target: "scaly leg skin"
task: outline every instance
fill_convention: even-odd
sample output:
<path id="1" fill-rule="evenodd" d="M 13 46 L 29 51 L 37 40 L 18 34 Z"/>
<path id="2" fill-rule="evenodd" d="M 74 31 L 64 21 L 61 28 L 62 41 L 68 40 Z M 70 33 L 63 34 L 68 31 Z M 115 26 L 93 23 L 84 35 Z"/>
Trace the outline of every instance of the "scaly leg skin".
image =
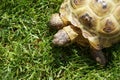
<path id="1" fill-rule="evenodd" d="M 53 13 L 50 19 L 49 24 L 53 29 L 59 30 L 55 35 L 54 34 L 53 44 L 60 46 L 67 45 L 65 44 L 69 43 L 70 39 L 68 35 L 62 28 L 65 26 L 65 25 L 61 18 L 59 13 L 55 13 L 54 15 Z M 61 30 L 60 30 L 58 29 L 62 29 Z"/>
<path id="2" fill-rule="evenodd" d="M 69 26 L 66 26 L 62 29 L 57 32 L 54 36 L 53 43 L 60 46 L 66 45 L 65 46 L 70 44 L 70 43 L 74 42 L 74 41 L 78 35 L 79 34 L 75 31 L 74 30 L 72 25 L 67 25 Z"/>
<path id="3" fill-rule="evenodd" d="M 91 54 L 96 61 L 102 66 L 105 66 L 107 62 L 107 61 L 102 51 L 102 50 L 91 49 Z"/>
<path id="4" fill-rule="evenodd" d="M 60 30 L 54 35 L 53 44 L 60 46 L 63 46 L 68 44 L 69 42 L 70 44 L 70 39 L 67 33 L 62 29 Z"/>
<path id="5" fill-rule="evenodd" d="M 62 29 L 63 25 L 64 27 L 65 25 L 61 18 L 59 13 L 55 13 L 54 15 L 53 13 L 50 19 L 49 24 L 53 29 L 58 29 L 56 30 Z"/>

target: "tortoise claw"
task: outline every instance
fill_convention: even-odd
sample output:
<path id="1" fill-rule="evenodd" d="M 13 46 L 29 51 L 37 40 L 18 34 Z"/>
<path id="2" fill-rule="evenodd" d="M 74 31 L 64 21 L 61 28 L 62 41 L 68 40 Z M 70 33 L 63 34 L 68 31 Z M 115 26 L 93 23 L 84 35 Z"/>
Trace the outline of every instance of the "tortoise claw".
<path id="1" fill-rule="evenodd" d="M 94 50 L 96 49 L 92 50 L 91 52 L 93 59 L 97 60 L 95 61 L 98 62 L 101 66 L 105 66 L 107 62 L 107 61 L 102 51 L 103 50 Z"/>

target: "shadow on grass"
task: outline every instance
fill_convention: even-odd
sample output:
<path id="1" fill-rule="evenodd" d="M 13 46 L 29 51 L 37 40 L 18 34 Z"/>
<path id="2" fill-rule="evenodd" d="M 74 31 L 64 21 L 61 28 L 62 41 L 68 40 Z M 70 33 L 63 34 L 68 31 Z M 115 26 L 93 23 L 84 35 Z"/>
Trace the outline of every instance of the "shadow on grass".
<path id="1" fill-rule="evenodd" d="M 67 76 L 71 75 L 74 76 L 74 75 L 81 76 L 80 78 L 89 77 L 95 75 L 93 76 L 99 77 L 95 74 L 101 75 L 99 76 L 105 77 L 107 78 L 109 73 L 111 76 L 111 74 L 118 73 L 119 71 L 119 62 L 118 62 L 120 58 L 118 57 L 117 57 L 118 61 L 116 63 L 116 57 L 114 56 L 117 56 L 119 51 L 120 49 L 120 48 L 119 44 L 113 45 L 113 46 L 109 48 L 103 49 L 104 54 L 106 57 L 108 61 L 107 65 L 104 67 L 102 67 L 93 60 L 91 55 L 90 53 L 90 49 L 85 47 L 79 46 L 81 45 L 76 45 L 75 43 L 65 47 L 56 46 L 51 43 L 51 48 L 52 46 L 51 52 L 52 56 L 54 59 L 51 65 L 52 69 L 54 73 L 54 75 L 59 75 L 59 78 L 62 77 L 66 75 Z M 54 34 L 55 32 L 56 34 L 56 31 L 50 28 L 50 34 L 49 34 L 50 36 Z M 55 76 L 55 78 L 58 78 L 58 77 Z M 115 71 L 117 72 L 114 72 Z"/>
<path id="2" fill-rule="evenodd" d="M 78 63 L 76 64 L 80 64 L 83 65 L 81 64 L 85 65 L 84 64 L 88 66 L 93 67 L 97 69 L 101 68 L 100 66 L 99 68 L 100 65 L 96 63 L 97 62 L 93 60 L 91 54 L 90 56 L 90 52 L 89 48 L 78 46 L 80 45 L 73 44 L 66 47 L 63 47 L 52 45 L 52 50 L 53 56 L 55 60 L 54 61 L 54 67 L 56 67 L 56 68 L 61 66 L 65 66 L 69 64 L 69 62 L 73 62 L 74 61 Z M 106 67 L 112 66 L 112 61 L 114 60 L 114 56 L 113 51 L 117 51 L 119 47 L 119 44 L 117 44 L 113 46 L 112 47 L 103 49 L 103 52 L 106 54 L 104 54 L 106 58 L 108 61 L 107 65 L 104 67 L 103 68 L 108 68 Z"/>
<path id="3" fill-rule="evenodd" d="M 65 66 L 69 64 L 70 62 L 74 62 L 78 64 L 80 64 L 84 66 L 85 65 L 91 66 L 96 65 L 96 62 L 92 59 L 90 53 L 89 55 L 90 51 L 89 53 L 89 48 L 82 47 L 74 44 L 70 45 L 66 47 L 62 47 L 56 46 L 53 45 L 52 49 L 53 57 L 55 58 L 54 62 L 55 66 L 53 67 L 57 67 L 56 68 L 61 66 Z"/>
<path id="4" fill-rule="evenodd" d="M 120 56 L 118 54 L 120 51 L 120 43 L 116 44 L 114 44 L 114 45 L 108 48 L 103 49 L 103 50 L 106 54 L 105 55 L 108 61 L 108 65 L 106 66 L 115 66 L 113 65 L 112 65 L 115 59 L 119 57 Z M 114 57 L 117 56 L 118 56 L 118 57 Z"/>
<path id="5" fill-rule="evenodd" d="M 106 66 L 105 67 L 101 67 L 100 65 L 95 62 L 97 61 L 94 61 L 90 53 L 90 49 L 85 47 L 79 46 L 81 45 L 72 44 L 68 46 L 64 47 L 56 46 L 52 44 L 51 47 L 52 45 L 52 51 L 51 51 L 54 58 L 53 65 L 54 68 L 58 68 L 62 66 L 64 67 L 70 64 L 71 63 L 76 64 L 74 65 L 79 64 L 81 65 L 78 67 L 84 66 L 88 66 L 87 69 L 92 69 L 90 70 L 94 69 L 93 70 L 95 69 L 98 70 L 102 68 L 104 70 L 108 70 L 109 67 L 109 69 L 117 66 L 114 66 L 115 62 L 114 64 L 115 56 L 119 53 L 115 53 L 118 52 L 120 48 L 119 43 L 114 45 L 112 47 L 103 49 L 103 52 L 106 54 L 104 54 L 106 58 L 108 61 Z M 57 32 L 55 31 L 57 30 L 55 30 L 51 28 L 49 28 L 50 33 L 53 32 L 52 35 Z"/>

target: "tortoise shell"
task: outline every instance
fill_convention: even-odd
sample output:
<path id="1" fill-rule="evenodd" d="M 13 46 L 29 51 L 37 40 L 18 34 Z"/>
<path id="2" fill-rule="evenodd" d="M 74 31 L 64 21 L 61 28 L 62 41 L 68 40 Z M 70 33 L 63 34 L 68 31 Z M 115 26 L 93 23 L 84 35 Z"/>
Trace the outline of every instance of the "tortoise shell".
<path id="1" fill-rule="evenodd" d="M 118 43 L 116 42 L 120 41 L 120 0 L 64 0 L 60 8 L 60 16 L 65 24 L 67 25 L 69 23 L 73 25 L 79 32 L 79 30 L 81 31 L 81 35 L 79 36 L 78 37 L 77 42 L 80 44 L 85 45 L 89 42 L 94 48 L 99 49 L 100 47 L 102 48 L 109 47 L 114 43 Z M 71 40 L 73 36 L 70 35 Z M 83 37 L 81 37 L 82 34 Z M 68 34 L 69 36 L 69 33 Z"/>

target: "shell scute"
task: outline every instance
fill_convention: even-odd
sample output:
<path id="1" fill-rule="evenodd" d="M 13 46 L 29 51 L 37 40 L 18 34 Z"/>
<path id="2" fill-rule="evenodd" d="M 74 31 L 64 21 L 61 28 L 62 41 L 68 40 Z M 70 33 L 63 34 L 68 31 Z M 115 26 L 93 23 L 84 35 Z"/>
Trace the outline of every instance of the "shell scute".
<path id="1" fill-rule="evenodd" d="M 119 3 L 120 1 L 120 0 L 112 0 L 116 3 Z"/>
<path id="2" fill-rule="evenodd" d="M 86 4 L 86 0 L 70 0 L 71 6 L 75 9 L 76 9 Z"/>
<path id="3" fill-rule="evenodd" d="M 97 28 L 98 31 L 102 36 L 111 37 L 116 34 L 119 33 L 120 29 L 120 26 L 116 20 L 113 16 L 109 16 L 100 21 L 100 24 Z"/>
<path id="4" fill-rule="evenodd" d="M 118 38 L 120 35 L 120 0 L 65 0 L 65 2 L 63 2 L 60 9 L 60 13 L 63 21 L 69 21 L 70 25 L 72 25 L 78 29 L 80 29 L 83 37 L 89 41 L 89 43 L 92 42 L 90 45 L 92 45 L 94 41 L 94 44 L 97 44 L 97 41 L 96 43 L 95 38 L 102 38 L 97 40 L 102 42 L 99 43 L 104 47 L 109 46 L 113 43 L 115 43 L 120 40 L 120 38 Z M 112 41 L 111 40 L 111 39 L 116 39 Z M 104 44 L 103 42 L 104 40 Z M 93 47 L 95 47 L 94 45 Z"/>
<path id="5" fill-rule="evenodd" d="M 113 3 L 108 0 L 91 0 L 91 2 L 89 4 L 90 8 L 92 9 L 95 14 L 101 17 L 101 16 L 105 16 L 111 12 L 113 8 Z"/>
<path id="6" fill-rule="evenodd" d="M 120 25 L 120 6 L 118 6 L 115 10 L 113 14 L 116 19 L 119 23 Z"/>
<path id="7" fill-rule="evenodd" d="M 90 15 L 90 13 L 84 13 L 84 14 L 80 16 L 79 20 L 84 26 L 85 24 L 85 27 L 90 29 L 91 28 L 97 25 L 96 19 L 97 20 L 95 16 L 94 15 Z"/>
<path id="8" fill-rule="evenodd" d="M 105 27 L 103 29 L 104 32 L 109 33 L 115 30 L 115 26 L 113 22 L 111 20 L 107 19 L 105 25 Z"/>

